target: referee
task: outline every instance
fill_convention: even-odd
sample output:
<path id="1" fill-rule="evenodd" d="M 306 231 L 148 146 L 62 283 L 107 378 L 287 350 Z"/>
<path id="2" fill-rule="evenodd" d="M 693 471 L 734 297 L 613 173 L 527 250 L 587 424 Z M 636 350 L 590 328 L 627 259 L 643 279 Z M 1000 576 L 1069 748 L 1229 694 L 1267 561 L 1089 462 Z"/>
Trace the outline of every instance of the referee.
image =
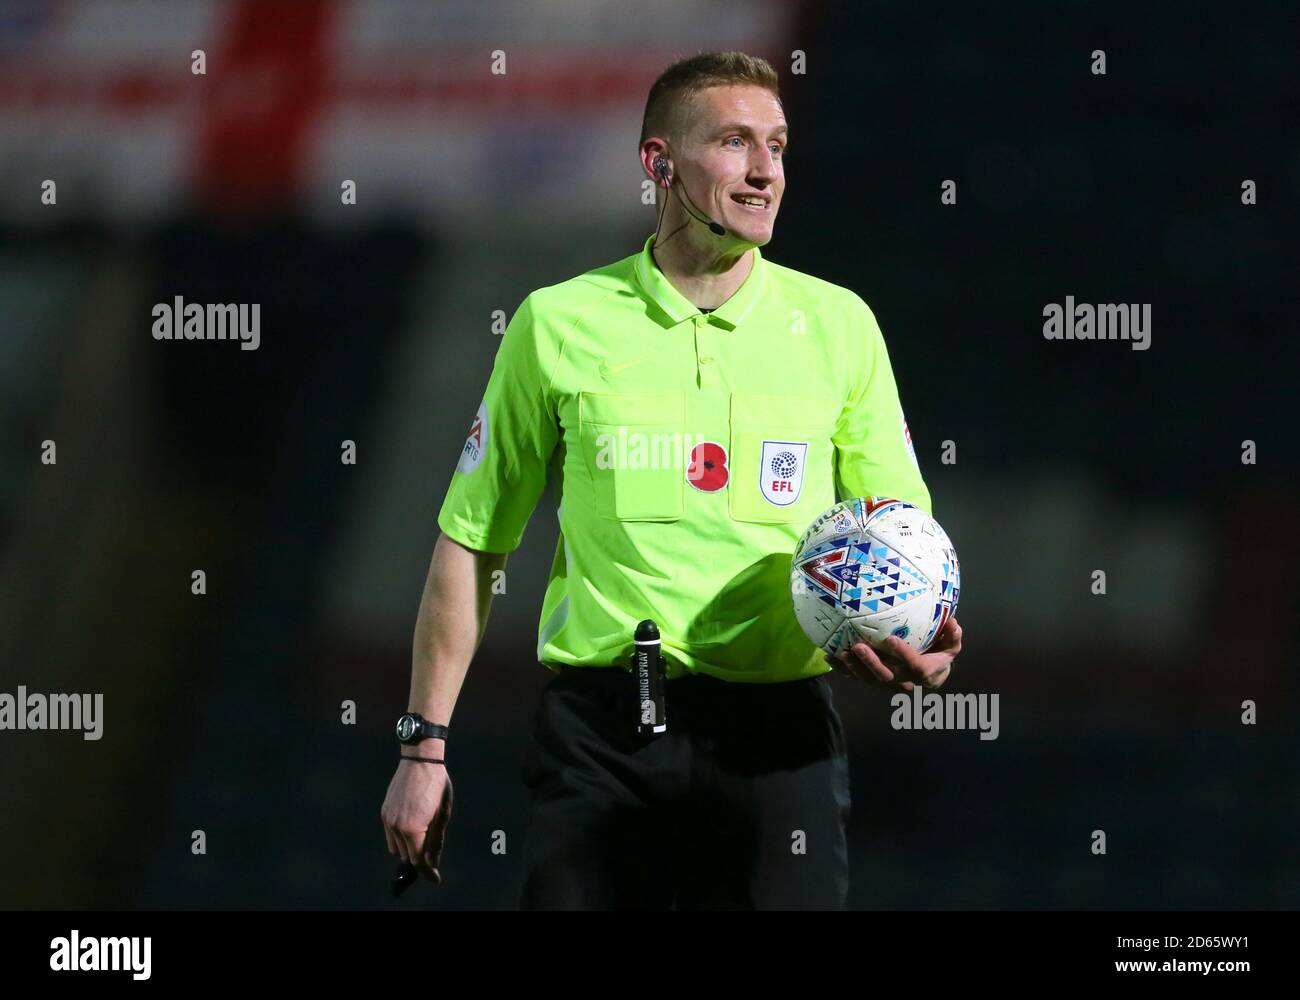
<path id="1" fill-rule="evenodd" d="M 830 668 L 900 690 L 942 685 L 961 646 L 961 629 L 953 618 L 929 652 L 859 643 L 838 662 L 818 651 L 801 632 L 791 608 L 788 571 L 795 544 L 810 521 L 841 498 L 886 494 L 931 511 L 930 497 L 915 458 L 882 334 L 870 309 L 854 292 L 763 259 L 785 187 L 783 164 L 788 136 L 775 70 L 763 59 L 727 51 L 690 57 L 669 67 L 649 90 L 640 143 L 641 166 L 660 189 L 659 226 L 637 254 L 526 296 L 508 326 L 441 510 L 436 544 L 416 626 L 409 712 L 399 723 L 401 757 L 381 811 L 389 851 L 440 882 L 440 858 L 453 801 L 444 748 L 452 710 L 488 618 L 494 572 L 517 546 L 550 476 L 557 477 L 559 537 L 540 616 L 536 659 L 555 673 L 542 694 L 522 771 L 533 801 L 518 905 L 525 909 L 838 909 L 849 884 L 845 828 L 850 806 L 846 742 L 826 674 Z M 665 733 L 642 735 L 632 660 L 634 632 L 644 618 L 657 624 L 664 658 Z"/>

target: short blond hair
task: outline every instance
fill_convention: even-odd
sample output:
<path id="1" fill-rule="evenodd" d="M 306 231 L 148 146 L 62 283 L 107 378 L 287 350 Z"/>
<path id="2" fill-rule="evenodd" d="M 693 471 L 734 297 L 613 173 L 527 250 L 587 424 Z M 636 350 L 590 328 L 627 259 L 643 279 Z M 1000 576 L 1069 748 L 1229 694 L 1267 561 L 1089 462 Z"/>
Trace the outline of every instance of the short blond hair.
<path id="1" fill-rule="evenodd" d="M 661 135 L 676 140 L 684 134 L 685 115 L 690 102 L 699 91 L 715 86 L 750 85 L 767 89 L 780 101 L 778 76 L 772 65 L 763 58 L 736 51 L 703 53 L 683 59 L 669 66 L 656 80 L 650 90 L 644 113 L 639 146 L 653 135 Z"/>

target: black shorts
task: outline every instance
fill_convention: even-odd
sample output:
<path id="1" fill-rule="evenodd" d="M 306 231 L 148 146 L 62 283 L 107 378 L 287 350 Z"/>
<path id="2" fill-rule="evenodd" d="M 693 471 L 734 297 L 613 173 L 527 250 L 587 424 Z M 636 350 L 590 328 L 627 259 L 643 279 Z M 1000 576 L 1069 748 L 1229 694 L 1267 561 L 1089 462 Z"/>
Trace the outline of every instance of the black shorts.
<path id="1" fill-rule="evenodd" d="M 841 909 L 848 889 L 848 862 L 845 830 L 850 808 L 848 761 L 843 729 L 825 676 L 772 684 L 743 684 L 695 674 L 665 683 L 667 732 L 656 736 L 637 735 L 634 681 L 630 671 L 608 667 L 569 668 L 554 676 L 542 693 L 523 767 L 523 780 L 532 793 L 532 818 L 525 839 L 520 909 Z"/>

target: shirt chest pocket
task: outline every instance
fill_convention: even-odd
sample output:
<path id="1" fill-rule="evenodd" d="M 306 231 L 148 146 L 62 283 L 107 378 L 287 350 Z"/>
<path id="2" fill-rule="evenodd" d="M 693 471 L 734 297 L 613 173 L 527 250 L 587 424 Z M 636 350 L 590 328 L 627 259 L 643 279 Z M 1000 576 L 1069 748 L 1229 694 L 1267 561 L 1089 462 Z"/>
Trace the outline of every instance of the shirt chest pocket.
<path id="1" fill-rule="evenodd" d="M 679 519 L 683 514 L 685 395 L 681 390 L 644 393 L 599 393 L 583 391 L 579 396 L 579 430 L 582 452 L 594 489 L 594 506 L 600 517 L 631 521 L 670 521 Z"/>
<path id="2" fill-rule="evenodd" d="M 840 403 L 829 398 L 733 393 L 730 406 L 730 463 L 732 478 L 729 489 L 729 509 L 732 519 L 746 522 L 807 524 L 834 503 L 833 444 L 832 437 Z"/>

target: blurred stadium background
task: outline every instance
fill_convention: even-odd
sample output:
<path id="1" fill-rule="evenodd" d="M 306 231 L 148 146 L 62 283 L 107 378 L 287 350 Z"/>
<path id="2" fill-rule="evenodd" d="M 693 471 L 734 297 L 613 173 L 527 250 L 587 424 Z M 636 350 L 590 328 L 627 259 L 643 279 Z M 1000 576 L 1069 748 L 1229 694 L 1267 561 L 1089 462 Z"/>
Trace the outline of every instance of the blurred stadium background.
<path id="1" fill-rule="evenodd" d="M 0 12 L 0 691 L 105 692 L 105 738 L 91 743 L 72 733 L 0 733 L 0 906 L 11 908 L 511 908 L 528 806 L 518 767 L 545 670 L 534 662 L 536 620 L 556 533 L 553 498 L 543 501 L 517 553 L 455 713 L 449 756 L 457 792 L 442 890 L 422 886 L 394 905 L 378 811 L 395 759 L 390 725 L 406 703 L 413 624 L 445 488 L 492 363 L 492 311 L 512 313 L 528 291 L 633 253 L 653 228 L 634 151 L 647 88 L 662 67 L 698 50 L 737 48 L 768 57 L 780 70 L 792 136 L 786 201 L 766 257 L 857 290 L 880 318 L 935 509 L 964 559 L 960 617 L 968 640 L 951 688 L 1000 693 L 1001 737 L 891 731 L 884 695 L 835 680 L 853 751 L 853 908 L 1293 908 L 1300 904 L 1300 742 L 1297 730 L 1296 328 L 1300 86 L 1287 7 L 1011 3 L 994 8 L 775 2 L 256 2 L 252 0 L 9 0 Z M 1152 303 L 1153 347 L 1044 341 L 1042 306 L 1065 299 Z M 262 304 L 262 346 L 153 341 L 150 308 L 174 298 Z M 942 179 L 959 182 L 958 206 L 938 205 Z M 1092 49 L 1107 50 L 1107 76 L 1088 72 Z M 1245 177 L 1258 182 L 1259 205 L 1239 204 Z M 39 463 L 42 440 L 57 441 L 58 466 Z M 342 440 L 357 441 L 358 465 L 339 464 Z M 1090 594 L 1092 570 L 1108 571 L 1108 595 Z M 1107 831 L 1108 855 L 1090 855 L 1092 830 Z M 208 596 L 189 593 L 195 568 L 208 572 Z M 1240 463 L 1242 440 L 1258 442 L 1258 465 Z M 1246 698 L 1259 703 L 1259 725 L 1240 724 Z M 339 724 L 343 700 L 356 700 L 358 725 Z M 806 52 L 808 74 L 789 75 L 791 51 Z M 492 830 L 507 832 L 506 856 L 488 851 Z M 43 180 L 57 180 L 57 205 L 40 203 Z M 489 74 L 494 49 L 507 53 L 507 75 Z M 205 50 L 207 75 L 191 74 L 192 50 Z M 196 829 L 207 833 L 207 855 L 190 854 Z"/>

